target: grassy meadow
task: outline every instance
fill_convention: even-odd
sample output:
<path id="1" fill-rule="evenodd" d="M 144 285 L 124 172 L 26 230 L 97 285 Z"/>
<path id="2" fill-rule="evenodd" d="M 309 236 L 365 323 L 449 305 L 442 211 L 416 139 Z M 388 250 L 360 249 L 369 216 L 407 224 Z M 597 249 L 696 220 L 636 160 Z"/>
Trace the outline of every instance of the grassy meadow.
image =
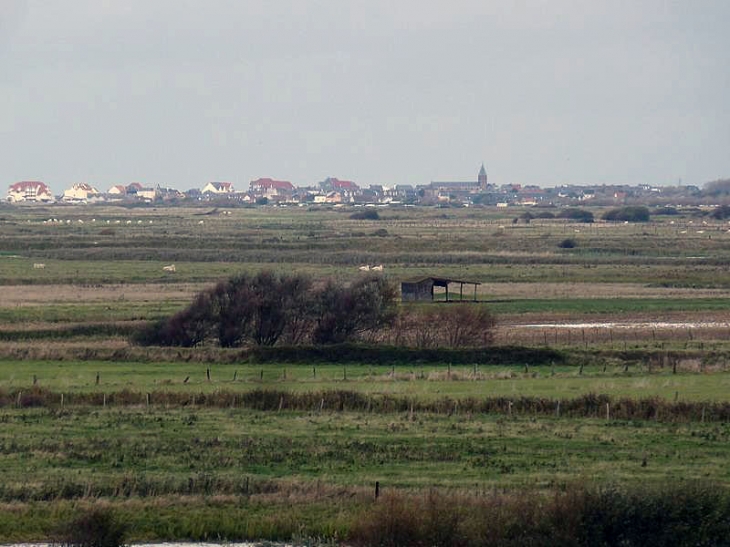
<path id="1" fill-rule="evenodd" d="M 46 540 L 58 523 L 89 507 L 110 507 L 130 528 L 130 541 L 263 539 L 302 542 L 354 540 L 365 515 L 376 514 L 384 495 L 420 499 L 433 491 L 474 509 L 503 496 L 505 507 L 528 495 L 539 505 L 582 488 L 615 489 L 629 496 L 668 487 L 682 492 L 711 485 L 728 496 L 730 442 L 730 240 L 729 225 L 692 211 L 639 224 L 580 224 L 559 220 L 519 220 L 523 210 L 487 208 L 378 208 L 380 220 L 351 220 L 352 208 L 192 208 L 86 206 L 0 207 L 0 542 Z M 554 350 L 560 359 L 536 364 L 517 358 L 490 364 L 480 361 L 387 358 L 396 333 L 384 333 L 379 362 L 257 358 L 254 353 L 216 348 L 138 348 L 128 338 L 141 325 L 183 309 L 199 291 L 233 274 L 268 269 L 353 281 L 364 264 L 384 266 L 384 274 L 395 281 L 433 275 L 479 282 L 477 306 L 487 306 L 496 317 L 495 346 Z M 558 246 L 567 237 L 575 242 L 573 249 Z M 375 500 L 376 481 L 384 494 Z M 447 304 L 410 304 L 416 308 Z"/>

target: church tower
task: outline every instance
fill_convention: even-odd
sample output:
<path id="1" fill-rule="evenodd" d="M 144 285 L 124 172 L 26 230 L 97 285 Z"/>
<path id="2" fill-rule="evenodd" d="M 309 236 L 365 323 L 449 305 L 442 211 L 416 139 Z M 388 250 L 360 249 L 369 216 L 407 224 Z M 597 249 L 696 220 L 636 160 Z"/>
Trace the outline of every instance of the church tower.
<path id="1" fill-rule="evenodd" d="M 482 163 L 478 176 L 478 184 L 481 191 L 486 191 L 488 188 L 488 183 L 487 174 L 484 166 Z"/>

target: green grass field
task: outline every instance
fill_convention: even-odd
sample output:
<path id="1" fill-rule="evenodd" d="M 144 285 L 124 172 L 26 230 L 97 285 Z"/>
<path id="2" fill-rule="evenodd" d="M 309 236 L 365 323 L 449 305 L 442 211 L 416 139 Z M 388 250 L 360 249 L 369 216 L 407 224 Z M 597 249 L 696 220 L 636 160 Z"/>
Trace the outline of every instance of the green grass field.
<path id="1" fill-rule="evenodd" d="M 191 393 L 211 393 L 222 390 L 240 392 L 262 389 L 297 392 L 343 390 L 372 394 L 401 395 L 423 399 L 445 398 L 521 397 L 569 398 L 594 393 L 634 398 L 657 397 L 668 400 L 679 398 L 686 401 L 727 401 L 730 390 L 730 370 L 715 370 L 711 372 L 686 372 L 675 374 L 668 368 L 649 371 L 638 367 L 624 373 L 624 365 L 589 365 L 580 370 L 577 366 L 530 367 L 526 373 L 524 366 L 399 365 L 395 366 L 313 364 L 228 364 L 224 365 L 178 362 L 152 363 L 107 362 L 99 361 L 66 362 L 0 361 L 0 386 L 9 391 L 29 389 L 35 380 L 39 387 L 68 394 L 93 392 L 112 393 L 124 390 L 143 392 L 158 390 Z"/>

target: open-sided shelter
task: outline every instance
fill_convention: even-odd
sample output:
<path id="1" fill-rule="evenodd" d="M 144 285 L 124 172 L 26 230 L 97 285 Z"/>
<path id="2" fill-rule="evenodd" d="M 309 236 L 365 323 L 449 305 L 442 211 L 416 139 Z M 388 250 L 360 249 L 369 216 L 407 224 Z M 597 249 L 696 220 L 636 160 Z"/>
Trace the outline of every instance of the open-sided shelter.
<path id="1" fill-rule="evenodd" d="M 481 283 L 477 282 L 438 277 L 427 277 L 409 281 L 405 281 L 401 283 L 401 293 L 402 301 L 434 301 L 435 287 L 445 288 L 445 301 L 477 301 L 477 286 Z M 464 295 L 464 285 L 468 287 L 473 286 L 473 298 Z M 449 286 L 459 284 L 458 292 L 449 292 Z"/>

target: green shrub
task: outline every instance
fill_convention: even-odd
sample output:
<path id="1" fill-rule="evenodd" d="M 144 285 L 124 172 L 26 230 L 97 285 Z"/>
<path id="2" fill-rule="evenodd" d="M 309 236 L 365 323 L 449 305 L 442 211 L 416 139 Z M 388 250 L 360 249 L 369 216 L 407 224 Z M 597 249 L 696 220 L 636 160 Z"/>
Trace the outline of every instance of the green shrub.
<path id="1" fill-rule="evenodd" d="M 557 218 L 573 220 L 578 222 L 587 223 L 594 223 L 594 216 L 592 212 L 581 209 L 572 208 L 568 208 L 561 211 L 557 214 Z"/>
<path id="2" fill-rule="evenodd" d="M 57 531 L 57 538 L 55 542 L 65 547 L 120 547 L 124 544 L 127 533 L 127 526 L 118 520 L 111 508 L 101 507 L 96 507 L 86 510 Z"/>
<path id="3" fill-rule="evenodd" d="M 355 212 L 350 215 L 350 219 L 357 220 L 379 220 L 380 218 L 378 211 L 372 208 L 367 208 L 360 211 Z"/>
<path id="4" fill-rule="evenodd" d="M 558 243 L 558 247 L 564 249 L 571 249 L 576 247 L 577 243 L 574 239 L 570 238 L 567 238 L 562 240 L 562 241 Z"/>
<path id="5" fill-rule="evenodd" d="M 547 496 L 538 492 L 525 492 L 519 495 L 492 495 L 485 497 L 475 497 L 462 494 L 444 495 L 432 492 L 426 495 L 388 495 L 375 502 L 350 530 L 350 541 L 356 545 L 441 546 L 453 545 L 544 546 L 582 546 L 591 547 L 660 545 L 669 547 L 691 545 L 704 546 L 727 545 L 730 532 L 730 497 L 727 492 L 715 488 L 692 485 L 657 489 L 623 490 L 616 488 L 590 489 L 570 486 L 566 491 Z"/>
<path id="6" fill-rule="evenodd" d="M 607 221 L 636 222 L 648 222 L 650 219 L 650 213 L 648 208 L 644 206 L 628 206 L 626 207 L 611 209 L 603 214 L 602 218 Z"/>
<path id="7" fill-rule="evenodd" d="M 723 205 L 718 207 L 712 212 L 710 216 L 715 219 L 720 220 L 724 220 L 730 217 L 730 205 Z"/>

